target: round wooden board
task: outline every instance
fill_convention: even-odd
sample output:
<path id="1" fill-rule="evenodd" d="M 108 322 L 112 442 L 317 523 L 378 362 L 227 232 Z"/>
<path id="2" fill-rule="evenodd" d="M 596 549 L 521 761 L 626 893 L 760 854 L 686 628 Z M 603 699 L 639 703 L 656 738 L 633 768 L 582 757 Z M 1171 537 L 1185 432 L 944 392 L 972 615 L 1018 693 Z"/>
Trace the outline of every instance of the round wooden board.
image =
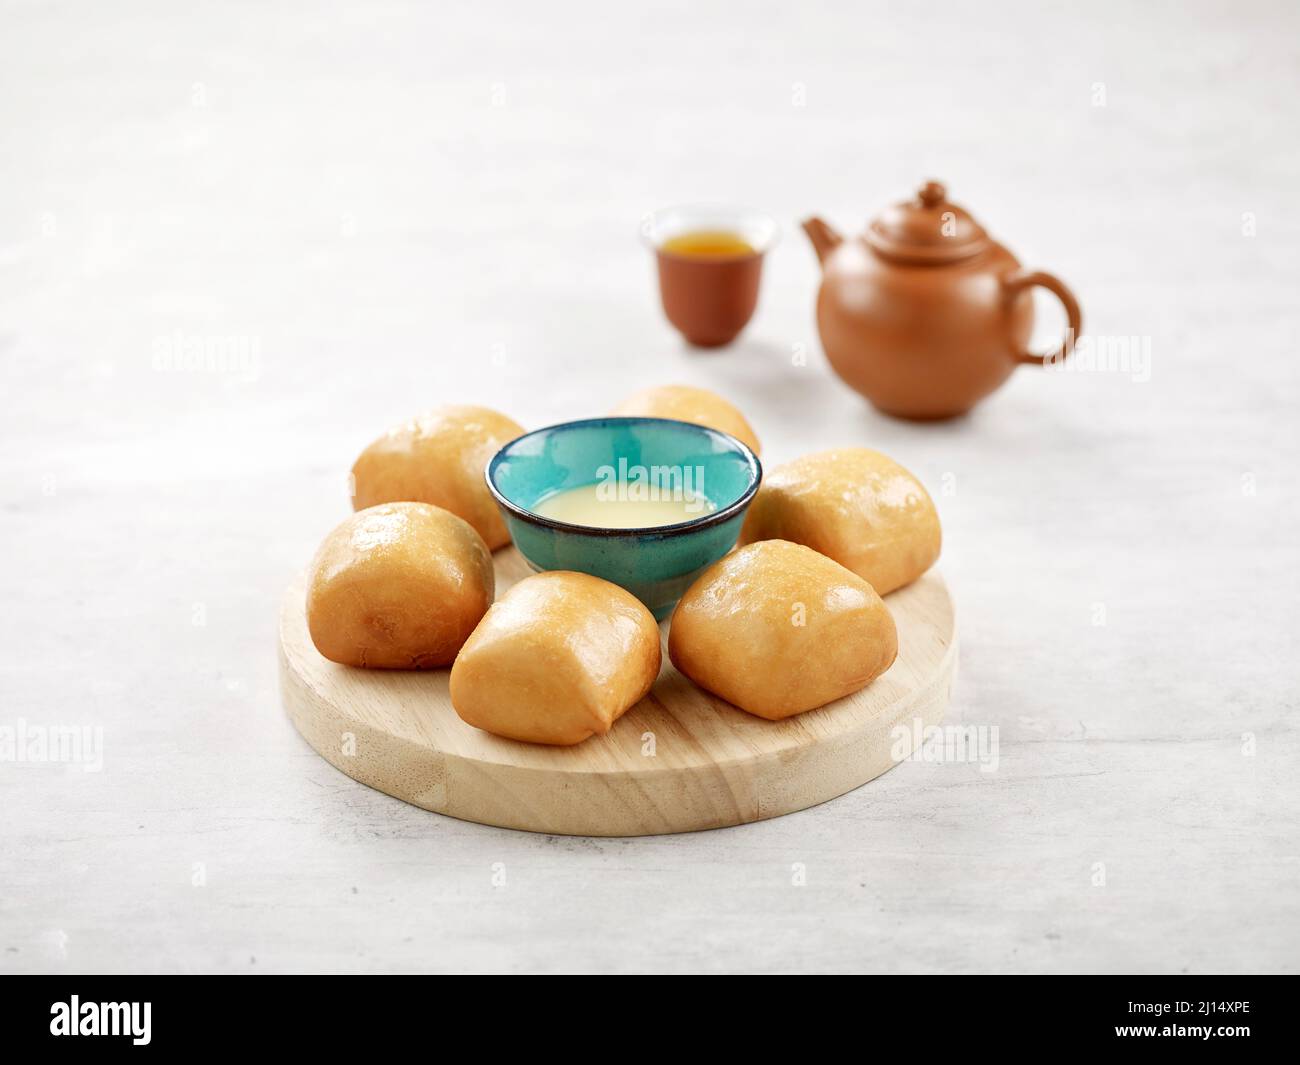
<path id="1" fill-rule="evenodd" d="M 780 722 L 760 720 L 701 690 L 672 667 L 666 649 L 668 622 L 661 626 L 665 646 L 662 671 L 649 695 L 617 721 L 610 733 L 564 749 L 502 739 L 464 724 L 449 703 L 448 670 L 409 672 L 365 670 L 337 665 L 321 657 L 310 641 L 305 620 L 305 585 L 301 580 L 285 595 L 280 622 L 281 687 L 284 704 L 297 730 L 327 761 L 358 781 L 420 807 L 474 822 L 547 833 L 614 836 L 679 832 L 738 825 L 803 809 L 843 794 L 885 772 L 911 751 L 911 737 L 942 719 L 955 675 L 957 651 L 953 609 L 945 581 L 934 571 L 885 599 L 898 625 L 900 653 L 892 668 L 862 691 L 824 707 Z M 512 547 L 495 554 L 498 596 L 530 571 Z"/>

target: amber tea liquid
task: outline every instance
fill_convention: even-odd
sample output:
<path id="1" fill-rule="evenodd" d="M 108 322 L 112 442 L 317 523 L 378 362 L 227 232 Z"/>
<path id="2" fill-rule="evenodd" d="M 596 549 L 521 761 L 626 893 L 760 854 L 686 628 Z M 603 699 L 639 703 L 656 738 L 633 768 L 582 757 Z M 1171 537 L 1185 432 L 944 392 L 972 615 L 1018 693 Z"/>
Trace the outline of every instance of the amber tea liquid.
<path id="1" fill-rule="evenodd" d="M 757 250 L 739 234 L 723 230 L 697 230 L 665 239 L 659 247 L 665 252 L 691 258 L 708 259 L 726 259 L 753 256 Z"/>

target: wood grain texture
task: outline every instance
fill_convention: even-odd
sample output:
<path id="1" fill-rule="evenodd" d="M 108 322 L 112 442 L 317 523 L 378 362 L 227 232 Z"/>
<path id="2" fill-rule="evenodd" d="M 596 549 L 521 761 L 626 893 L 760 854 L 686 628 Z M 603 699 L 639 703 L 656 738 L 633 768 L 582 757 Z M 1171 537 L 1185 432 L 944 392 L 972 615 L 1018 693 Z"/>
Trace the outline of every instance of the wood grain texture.
<path id="1" fill-rule="evenodd" d="M 900 653 L 892 668 L 866 688 L 827 706 L 777 723 L 751 716 L 697 687 L 670 664 L 665 646 L 663 668 L 650 694 L 618 720 L 610 733 L 571 747 L 551 747 L 506 740 L 468 725 L 455 714 L 448 693 L 449 670 L 419 672 L 362 670 L 329 663 L 312 646 L 305 624 L 303 583 L 295 583 L 284 598 L 280 624 L 281 689 L 284 705 L 295 726 L 317 752 L 350 777 L 425 809 L 491 825 L 560 834 L 626 836 L 690 831 L 748 823 L 820 804 L 870 780 L 897 764 L 893 753 L 910 754 L 910 739 L 895 750 L 895 727 L 938 724 L 949 701 L 956 660 L 954 613 L 945 582 L 934 572 L 886 599 L 899 629 Z M 519 553 L 510 547 L 496 554 L 498 597 L 529 572 Z M 660 628 L 666 646 L 668 622 Z"/>

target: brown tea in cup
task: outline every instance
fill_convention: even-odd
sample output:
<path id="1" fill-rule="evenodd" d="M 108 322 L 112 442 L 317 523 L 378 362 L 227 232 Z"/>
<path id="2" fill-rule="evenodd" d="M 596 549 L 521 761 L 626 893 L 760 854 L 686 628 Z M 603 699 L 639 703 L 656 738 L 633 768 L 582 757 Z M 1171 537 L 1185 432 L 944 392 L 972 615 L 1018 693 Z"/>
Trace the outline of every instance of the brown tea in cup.
<path id="1" fill-rule="evenodd" d="M 661 251 L 692 258 L 710 259 L 744 257 L 756 254 L 755 248 L 738 233 L 724 230 L 699 230 L 667 238 L 660 246 Z"/>
<path id="2" fill-rule="evenodd" d="M 701 347 L 720 347 L 734 340 L 749 321 L 756 306 L 764 252 L 774 241 L 777 226 L 768 216 L 722 208 L 677 208 L 663 210 L 652 217 L 647 236 L 656 252 L 661 299 L 666 317 L 690 344 Z"/>

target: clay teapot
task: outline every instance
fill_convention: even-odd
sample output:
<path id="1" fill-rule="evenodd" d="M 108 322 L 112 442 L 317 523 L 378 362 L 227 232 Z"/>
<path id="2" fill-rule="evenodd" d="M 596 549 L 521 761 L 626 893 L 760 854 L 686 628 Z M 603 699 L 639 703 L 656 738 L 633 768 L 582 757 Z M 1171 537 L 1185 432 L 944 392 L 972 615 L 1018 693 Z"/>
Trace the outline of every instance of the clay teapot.
<path id="1" fill-rule="evenodd" d="M 817 304 L 818 327 L 826 355 L 839 376 L 886 414 L 916 420 L 941 419 L 963 414 L 1003 383 L 1019 363 L 1041 365 L 1068 355 L 1081 328 L 1080 307 L 1069 289 L 1051 274 L 1021 270 L 1018 260 L 987 233 L 964 209 L 949 202 L 944 186 L 931 180 L 920 189 L 915 199 L 887 208 L 859 237 L 844 239 L 818 217 L 803 223 L 823 266 L 823 278 Z M 1068 326 L 1062 346 L 1044 356 L 1028 352 L 1034 313 L 1030 288 L 1042 286 L 1057 296 L 1065 308 Z"/>

